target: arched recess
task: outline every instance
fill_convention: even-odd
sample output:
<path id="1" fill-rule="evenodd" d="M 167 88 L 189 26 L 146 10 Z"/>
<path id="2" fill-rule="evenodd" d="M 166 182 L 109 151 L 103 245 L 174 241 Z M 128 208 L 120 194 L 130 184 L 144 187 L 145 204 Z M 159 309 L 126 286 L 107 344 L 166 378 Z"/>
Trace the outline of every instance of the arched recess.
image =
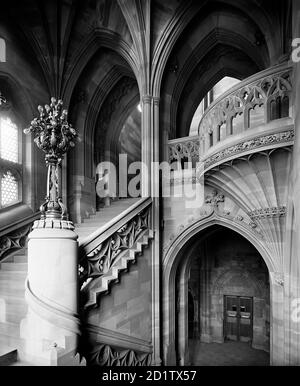
<path id="1" fill-rule="evenodd" d="M 121 152 L 120 145 L 119 140 L 120 142 L 120 136 L 124 125 L 126 121 L 137 107 L 139 105 L 140 97 L 137 87 L 134 87 L 132 91 L 128 96 L 128 97 L 121 109 L 115 114 L 115 118 L 112 124 L 111 123 L 112 129 L 107 133 L 105 145 L 105 149 L 109 149 L 111 154 L 120 154 Z"/>
<path id="2" fill-rule="evenodd" d="M 165 365 L 176 365 L 179 357 L 181 366 L 188 364 L 188 346 L 187 342 L 188 332 L 188 324 L 186 316 L 182 316 L 177 322 L 176 302 L 181 305 L 188 303 L 184 300 L 187 296 L 187 278 L 191 262 L 189 258 L 191 253 L 184 254 L 187 250 L 192 251 L 193 239 L 202 232 L 216 225 L 233 230 L 242 236 L 252 244 L 261 256 L 266 264 L 270 275 L 271 309 L 272 318 L 270 323 L 278 322 L 283 324 L 283 314 L 278 306 L 278 298 L 282 302 L 283 294 L 283 288 L 276 282 L 274 273 L 278 271 L 272 260 L 271 255 L 260 240 L 237 224 L 228 219 L 222 218 L 215 214 L 196 222 L 189 227 L 180 235 L 177 238 L 168 249 L 163 260 L 163 276 L 162 280 L 163 284 L 163 359 Z M 271 326 L 270 349 L 271 364 L 272 363 L 274 342 L 277 342 L 278 338 L 282 332 L 282 326 Z M 176 287 L 176 281 L 181 292 L 177 294 Z M 180 314 L 187 315 L 187 311 Z M 178 331 L 176 329 L 178 322 Z"/>
<path id="3" fill-rule="evenodd" d="M 251 58 L 238 48 L 220 43 L 219 43 L 211 49 L 190 75 L 186 81 L 184 87 L 176 91 L 176 95 L 180 90 L 180 95 L 176 99 L 177 103 L 173 103 L 170 110 L 170 115 L 171 123 L 170 128 L 176 128 L 176 131 L 170 132 L 171 136 L 183 137 L 188 135 L 192 119 L 195 112 L 204 95 L 218 83 L 224 76 L 233 77 L 242 80 L 260 71 L 262 67 L 258 66 Z"/>
<path id="4" fill-rule="evenodd" d="M 134 51 L 127 41 L 123 40 L 121 36 L 116 32 L 104 29 L 96 29 L 82 40 L 74 53 L 74 64 L 69 71 L 70 75 L 62 90 L 62 94 L 67 103 L 70 101 L 76 91 L 76 87 L 79 79 L 85 70 L 98 54 L 100 49 L 110 50 L 114 52 L 126 63 L 126 67 L 130 68 L 130 72 L 132 72 L 134 77 L 137 81 L 139 83 L 138 61 Z"/>
<path id="5" fill-rule="evenodd" d="M 208 91 L 220 80 L 225 76 L 229 76 L 237 78 L 241 80 L 264 69 L 266 66 L 257 55 L 250 56 L 251 47 L 247 41 L 236 33 L 229 31 L 221 31 L 215 30 L 203 39 L 189 54 L 186 61 L 181 65 L 176 74 L 172 76 L 169 73 L 164 79 L 162 90 L 162 94 L 167 96 L 162 99 L 162 107 L 165 111 L 163 124 L 170 128 L 170 137 L 183 137 L 188 135 L 190 124 L 194 113 L 201 100 Z M 172 65 L 174 53 L 168 62 Z M 181 53 L 176 53 L 175 56 L 183 55 Z"/>
<path id="6" fill-rule="evenodd" d="M 123 78 L 112 91 L 99 112 L 95 134 L 95 150 L 94 159 L 97 170 L 101 174 L 101 167 L 98 166 L 102 162 L 110 162 L 115 166 L 117 183 L 116 186 L 116 196 L 111 196 L 110 199 L 115 199 L 131 197 L 128 187 L 131 179 L 135 177 L 135 174 L 130 175 L 129 168 L 132 163 L 141 161 L 141 112 L 138 108 L 140 99 L 137 86 L 132 79 Z M 119 100 L 119 102 L 115 107 L 110 116 L 105 113 L 112 100 Z M 110 203 L 107 199 L 103 199 L 97 197 L 97 208 Z M 119 180 L 122 178 L 124 182 L 120 187 Z"/>
<path id="7" fill-rule="evenodd" d="M 110 153 L 113 142 L 122 123 L 121 118 L 126 119 L 126 113 L 131 103 L 139 101 L 139 88 L 133 70 L 128 62 L 115 50 L 102 47 L 90 60 L 80 75 L 73 92 L 70 105 L 70 111 L 72 123 L 78 129 L 81 140 L 73 151 L 69 153 L 68 166 L 72 172 L 68 174 L 68 191 L 73 193 L 69 195 L 69 204 L 71 216 L 75 222 L 81 222 L 96 210 L 96 172 L 97 164 L 102 161 L 111 161 Z"/>
<path id="8" fill-rule="evenodd" d="M 243 2 L 238 4 L 228 1 L 224 2 L 207 2 L 201 9 L 201 13 L 195 13 L 195 17 L 189 20 L 183 29 L 171 48 L 171 42 L 166 43 L 169 53 L 163 72 L 160 76 L 160 82 L 159 92 L 161 96 L 160 115 L 160 126 L 169 132 L 169 139 L 187 136 L 193 115 L 204 94 L 219 80 L 225 76 L 231 76 L 243 79 L 270 66 L 274 57 L 274 37 L 277 33 L 273 25 L 279 23 L 277 14 L 269 14 L 274 24 L 269 20 L 261 23 L 265 16 L 263 8 L 256 8 L 254 12 L 249 11 Z M 281 57 L 278 51 L 277 61 Z M 269 29 L 264 27 L 268 25 Z"/>
<path id="9" fill-rule="evenodd" d="M 170 9 L 164 9 L 163 17 L 168 20 L 164 28 L 164 32 L 156 42 L 153 57 L 153 70 L 151 80 L 151 88 L 153 91 L 153 95 L 157 96 L 161 95 L 161 90 L 163 78 L 167 70 L 167 63 L 178 40 L 193 20 L 199 21 L 202 16 L 208 14 L 210 9 L 218 10 L 225 6 L 229 6 L 240 14 L 240 19 L 247 19 L 248 23 L 254 23 L 258 32 L 257 36 L 264 36 L 268 46 L 269 56 L 271 60 L 271 65 L 275 64 L 280 56 L 286 53 L 287 43 L 283 38 L 280 46 L 277 44 L 280 39 L 280 31 L 286 28 L 285 24 L 280 24 L 284 17 L 288 18 L 289 6 L 287 5 L 285 10 L 270 3 L 266 4 L 259 4 L 253 1 L 250 6 L 248 0 L 242 0 L 238 2 L 231 0 L 228 1 L 212 0 L 204 2 L 196 2 L 180 4 L 171 15 L 166 16 L 166 12 L 170 13 Z M 283 11 L 287 12 L 285 17 Z M 275 13 L 280 11 L 280 15 Z M 288 38 L 287 33 L 286 35 L 286 41 Z"/>
<path id="10" fill-rule="evenodd" d="M 222 76 L 220 80 L 218 80 L 210 90 L 205 95 L 201 100 L 196 109 L 190 124 L 189 132 L 189 136 L 198 135 L 199 125 L 204 113 L 209 106 L 224 93 L 241 81 L 240 79 L 230 76 Z"/>

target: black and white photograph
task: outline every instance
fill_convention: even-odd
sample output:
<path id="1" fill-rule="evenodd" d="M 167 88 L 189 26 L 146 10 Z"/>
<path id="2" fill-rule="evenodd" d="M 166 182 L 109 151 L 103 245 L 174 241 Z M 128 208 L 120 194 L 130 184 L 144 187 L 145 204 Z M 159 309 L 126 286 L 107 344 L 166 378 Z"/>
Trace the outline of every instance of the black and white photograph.
<path id="1" fill-rule="evenodd" d="M 18 367 L 14 372 L 62 367 L 75 378 L 88 373 L 99 384 L 199 383 L 205 369 L 213 374 L 231 368 L 230 380 L 246 379 L 253 370 L 300 367 L 300 132 L 300 0 L 0 0 L 0 369 Z M 246 367 L 242 374 L 234 376 L 235 371 Z"/>

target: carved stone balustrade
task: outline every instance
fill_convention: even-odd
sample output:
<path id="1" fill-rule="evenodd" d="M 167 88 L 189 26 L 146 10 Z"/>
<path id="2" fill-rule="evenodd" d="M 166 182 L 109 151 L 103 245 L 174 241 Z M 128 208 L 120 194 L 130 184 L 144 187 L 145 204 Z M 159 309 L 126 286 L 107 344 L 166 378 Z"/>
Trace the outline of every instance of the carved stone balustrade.
<path id="1" fill-rule="evenodd" d="M 152 198 L 143 198 L 109 222 L 103 227 L 91 234 L 80 246 L 79 273 L 79 278 L 81 290 L 81 302 L 84 309 L 97 306 L 100 295 L 107 292 L 110 285 L 114 282 L 118 282 L 121 272 L 127 269 L 130 263 L 135 261 L 136 257 L 140 255 L 143 248 L 149 245 L 149 241 L 153 238 L 153 232 L 151 224 Z"/>
<path id="2" fill-rule="evenodd" d="M 135 243 L 144 233 L 150 229 L 150 220 L 151 200 L 145 200 L 141 206 L 131 212 L 127 220 L 125 215 L 120 222 L 116 222 L 112 228 L 118 227 L 109 232 L 102 231 L 99 237 L 95 236 L 91 243 L 87 242 L 81 246 L 81 255 L 79 273 L 81 283 L 89 279 L 94 279 L 107 273 L 117 262 L 122 253 L 132 248 Z M 94 246 L 90 247 L 91 246 L 94 242 Z"/>
<path id="3" fill-rule="evenodd" d="M 199 158 L 199 140 L 198 136 L 189 136 L 191 137 L 186 137 L 168 141 L 169 149 L 169 163 L 179 162 L 184 169 L 184 162 L 191 162 L 194 167 Z"/>
<path id="4" fill-rule="evenodd" d="M 258 73 L 244 80 L 233 87 L 216 100 L 205 112 L 199 124 L 200 158 L 206 158 L 207 153 L 211 154 L 214 148 L 225 141 L 229 144 L 230 138 L 237 138 L 244 139 L 244 135 L 252 132 L 255 134 L 268 131 L 273 122 L 279 119 L 287 119 L 292 117 L 291 100 L 291 93 L 292 89 L 291 78 L 291 73 L 292 69 L 286 64 L 281 64 Z"/>

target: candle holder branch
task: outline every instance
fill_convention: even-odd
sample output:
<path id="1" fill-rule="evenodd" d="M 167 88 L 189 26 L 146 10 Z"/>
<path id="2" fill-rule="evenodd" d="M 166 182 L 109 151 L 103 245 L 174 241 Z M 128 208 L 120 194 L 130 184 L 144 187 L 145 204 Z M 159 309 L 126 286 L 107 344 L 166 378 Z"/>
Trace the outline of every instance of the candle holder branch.
<path id="1" fill-rule="evenodd" d="M 45 154 L 45 161 L 48 169 L 47 178 L 47 192 L 45 202 L 40 206 L 41 216 L 41 220 L 52 219 L 68 220 L 68 216 L 67 209 L 62 201 L 60 177 L 61 173 L 61 164 L 64 156 L 70 148 L 74 147 L 78 136 L 75 129 L 67 121 L 68 113 L 66 109 L 63 109 L 63 101 L 52 97 L 50 103 L 43 106 L 38 105 L 39 116 L 33 119 L 29 127 L 24 130 L 24 134 L 33 134 L 35 143 Z"/>

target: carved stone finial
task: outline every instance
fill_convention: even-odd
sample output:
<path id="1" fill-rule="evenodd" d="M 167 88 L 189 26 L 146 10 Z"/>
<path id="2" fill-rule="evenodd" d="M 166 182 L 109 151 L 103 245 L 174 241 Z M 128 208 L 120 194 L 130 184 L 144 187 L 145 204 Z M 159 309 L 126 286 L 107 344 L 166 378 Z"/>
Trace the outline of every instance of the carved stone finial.
<path id="1" fill-rule="evenodd" d="M 70 148 L 75 146 L 75 142 L 77 138 L 77 134 L 74 128 L 69 124 L 67 119 L 68 113 L 66 109 L 63 109 L 63 101 L 52 97 L 49 105 L 47 104 L 43 107 L 38 105 L 39 116 L 32 120 L 29 128 L 25 129 L 24 134 L 34 134 L 34 141 L 39 148 L 45 152 L 45 160 L 48 168 L 47 185 L 47 194 L 45 203 L 41 205 L 41 219 L 56 219 L 67 220 L 67 212 L 65 207 L 62 202 L 61 197 L 60 177 L 59 175 L 61 162 L 65 154 Z"/>
<path id="2" fill-rule="evenodd" d="M 205 197 L 205 203 L 209 204 L 215 207 L 217 207 L 218 206 L 220 202 L 224 202 L 224 195 L 222 194 L 218 194 L 217 190 L 213 190 L 210 194 Z"/>

